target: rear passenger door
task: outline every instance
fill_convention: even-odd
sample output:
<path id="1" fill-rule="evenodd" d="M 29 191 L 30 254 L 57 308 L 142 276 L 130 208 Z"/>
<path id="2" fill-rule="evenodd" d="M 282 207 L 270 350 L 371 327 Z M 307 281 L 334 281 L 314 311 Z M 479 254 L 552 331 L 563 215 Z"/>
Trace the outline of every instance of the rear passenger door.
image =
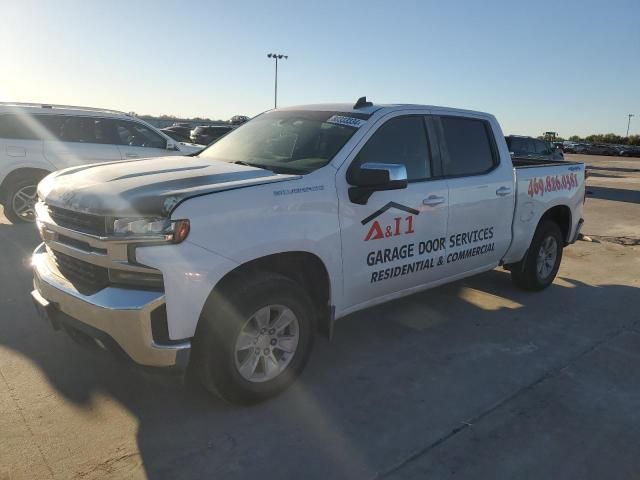
<path id="1" fill-rule="evenodd" d="M 115 120 L 117 141 L 123 158 L 128 159 L 155 157 L 179 154 L 180 152 L 172 150 L 167 150 L 167 143 L 166 139 L 156 132 L 144 125 L 135 121 L 123 120 Z"/>
<path id="2" fill-rule="evenodd" d="M 38 167 L 48 170 L 52 170 L 52 165 L 48 164 L 43 157 L 42 131 L 43 127 L 34 118 L 27 114 L 0 114 L 0 174 L 5 174 L 22 167 Z"/>
<path id="3" fill-rule="evenodd" d="M 84 164 L 108 161 L 121 160 L 120 152 L 114 141 L 114 127 L 111 119 L 94 117 L 59 115 L 44 115 L 39 118 L 49 133 L 44 138 L 44 156 L 59 169 Z"/>
<path id="4" fill-rule="evenodd" d="M 449 204 L 445 266 L 447 277 L 459 277 L 471 272 L 485 270 L 496 266 L 507 250 L 511 240 L 511 230 L 515 199 L 513 169 L 510 162 L 501 162 L 495 137 L 502 134 L 496 122 L 482 116 L 452 115 L 447 114 L 434 117 L 441 152 L 443 176 L 447 179 L 449 191 Z"/>

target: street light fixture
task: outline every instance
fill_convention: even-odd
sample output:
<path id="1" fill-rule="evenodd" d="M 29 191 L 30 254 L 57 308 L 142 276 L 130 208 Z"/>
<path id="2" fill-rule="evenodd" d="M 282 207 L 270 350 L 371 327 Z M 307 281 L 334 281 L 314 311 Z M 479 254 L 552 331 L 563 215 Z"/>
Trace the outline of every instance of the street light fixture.
<path id="1" fill-rule="evenodd" d="M 277 108 L 277 96 L 278 74 L 278 60 L 287 59 L 289 59 L 287 55 L 272 53 L 268 53 L 267 56 L 269 58 L 273 58 L 275 61 L 275 80 L 274 103 L 274 109 Z"/>
<path id="2" fill-rule="evenodd" d="M 634 114 L 629 113 L 628 116 L 628 121 L 627 132 L 626 136 L 628 139 L 629 135 L 629 131 L 631 118 L 635 116 Z"/>

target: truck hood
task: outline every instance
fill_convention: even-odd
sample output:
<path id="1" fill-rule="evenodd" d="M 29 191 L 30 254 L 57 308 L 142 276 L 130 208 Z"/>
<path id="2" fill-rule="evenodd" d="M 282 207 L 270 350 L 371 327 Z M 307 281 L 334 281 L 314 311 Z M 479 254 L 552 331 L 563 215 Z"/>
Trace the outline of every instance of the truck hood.
<path id="1" fill-rule="evenodd" d="M 169 216 L 179 203 L 188 198 L 216 192 L 293 179 L 300 176 L 276 174 L 268 170 L 196 157 L 170 156 L 128 161 L 122 161 L 72 167 L 50 174 L 38 185 L 38 197 L 48 205 L 93 214 L 127 216 Z"/>

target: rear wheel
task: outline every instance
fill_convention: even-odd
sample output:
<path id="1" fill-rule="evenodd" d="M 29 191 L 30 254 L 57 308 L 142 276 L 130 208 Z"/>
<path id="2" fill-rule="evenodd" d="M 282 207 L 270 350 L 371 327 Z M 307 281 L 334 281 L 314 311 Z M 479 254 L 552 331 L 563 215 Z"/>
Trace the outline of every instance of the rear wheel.
<path id="1" fill-rule="evenodd" d="M 195 363 L 192 367 L 196 369 L 205 387 L 233 403 L 249 404 L 259 402 L 275 395 L 289 386 L 303 370 L 310 354 L 316 330 L 311 302 L 306 294 L 296 282 L 278 274 L 259 273 L 243 279 L 221 292 L 215 292 L 205 308 L 196 340 Z"/>
<path id="2" fill-rule="evenodd" d="M 563 249 L 563 240 L 562 233 L 557 223 L 551 220 L 544 220 L 537 228 L 528 252 L 524 259 L 511 267 L 511 276 L 515 285 L 526 290 L 537 291 L 548 287 L 556 277 L 561 262 Z"/>
<path id="3" fill-rule="evenodd" d="M 27 176 L 20 177 L 10 180 L 10 184 L 6 187 L 5 194 L 3 201 L 5 217 L 14 224 L 19 223 L 29 223 L 35 221 L 35 204 L 37 201 L 37 184 L 44 176 Z"/>

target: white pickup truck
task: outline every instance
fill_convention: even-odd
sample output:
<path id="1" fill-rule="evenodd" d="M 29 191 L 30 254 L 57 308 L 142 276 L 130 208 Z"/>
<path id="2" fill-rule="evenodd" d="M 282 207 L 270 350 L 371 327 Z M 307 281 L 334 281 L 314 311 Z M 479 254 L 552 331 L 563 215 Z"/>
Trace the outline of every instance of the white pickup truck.
<path id="1" fill-rule="evenodd" d="M 312 105 L 274 110 L 258 116 L 195 156 L 169 157 L 74 167 L 48 175 L 38 186 L 37 223 L 43 242 L 33 253 L 34 298 L 37 309 L 56 327 L 108 350 L 118 351 L 142 366 L 186 367 L 211 390 L 234 402 L 256 402 L 280 392 L 304 369 L 317 331 L 331 334 L 335 320 L 358 310 L 501 266 L 511 271 L 515 284 L 529 290 L 540 290 L 550 285 L 559 269 L 563 248 L 576 240 L 582 224 L 585 166 L 577 162 L 512 161 L 501 128 L 491 114 L 447 108 L 415 105 L 374 105 L 362 98 L 355 104 Z"/>

